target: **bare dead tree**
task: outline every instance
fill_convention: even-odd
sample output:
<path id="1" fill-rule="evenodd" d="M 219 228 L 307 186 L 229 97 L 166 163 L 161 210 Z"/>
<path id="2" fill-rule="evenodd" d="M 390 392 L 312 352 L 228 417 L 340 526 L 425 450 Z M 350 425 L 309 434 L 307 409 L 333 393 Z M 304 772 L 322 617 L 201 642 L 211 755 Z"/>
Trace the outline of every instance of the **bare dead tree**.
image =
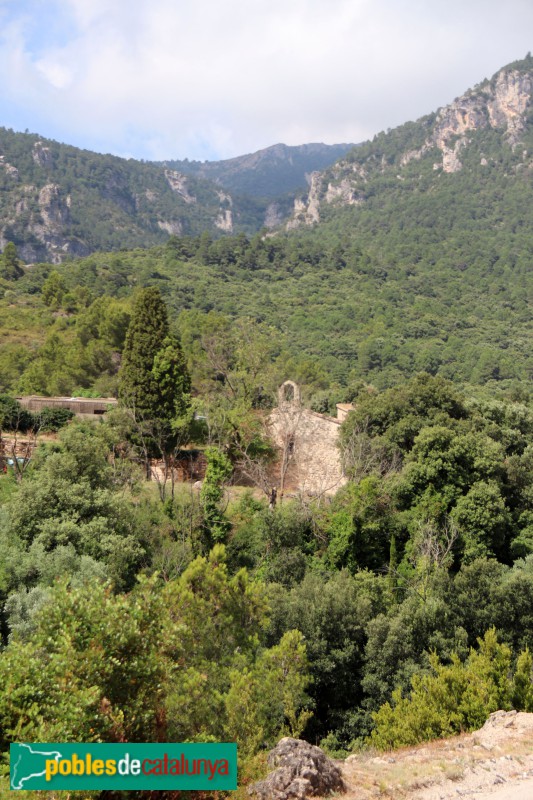
<path id="1" fill-rule="evenodd" d="M 289 403 L 279 405 L 272 413 L 270 424 L 270 434 L 277 446 L 279 455 L 279 498 L 282 499 L 286 488 L 286 483 L 289 472 L 296 463 L 296 452 L 298 433 L 304 410 L 301 406 Z"/>
<path id="2" fill-rule="evenodd" d="M 11 466 L 17 482 L 21 483 L 30 464 L 31 458 L 36 447 L 40 428 L 37 419 L 32 427 L 27 430 L 21 430 L 21 425 L 25 410 L 19 407 L 16 417 L 11 421 L 10 428 L 8 433 L 0 431 L 0 453 L 5 465 Z"/>
<path id="3" fill-rule="evenodd" d="M 448 566 L 453 558 L 452 553 L 458 538 L 458 529 L 448 517 L 443 527 L 439 528 L 433 520 L 420 524 L 415 546 L 413 550 L 413 559 L 426 564 L 429 570 L 439 569 Z"/>
<path id="4" fill-rule="evenodd" d="M 240 450 L 238 459 L 236 463 L 237 471 L 249 481 L 254 486 L 262 491 L 266 497 L 270 498 L 274 488 L 272 484 L 272 459 L 259 456 L 250 451 L 250 447 L 245 446 Z"/>
<path id="5" fill-rule="evenodd" d="M 138 455 L 144 466 L 145 478 L 156 482 L 161 503 L 165 501 L 170 495 L 170 499 L 174 500 L 177 477 L 177 453 L 188 440 L 188 429 L 186 425 L 172 431 L 166 421 L 152 418 L 146 418 L 133 404 L 123 407 L 128 419 Z M 168 447 L 171 440 L 173 447 Z"/>
<path id="6" fill-rule="evenodd" d="M 409 578 L 399 573 L 396 569 L 389 571 L 390 575 L 407 583 L 411 590 L 417 594 L 423 602 L 427 602 L 435 577 L 444 570 L 449 568 L 453 560 L 453 550 L 458 538 L 458 530 L 448 517 L 443 526 L 438 526 L 435 520 L 428 520 L 420 523 L 418 531 L 414 538 L 414 545 L 410 554 L 410 559 L 414 574 Z"/>

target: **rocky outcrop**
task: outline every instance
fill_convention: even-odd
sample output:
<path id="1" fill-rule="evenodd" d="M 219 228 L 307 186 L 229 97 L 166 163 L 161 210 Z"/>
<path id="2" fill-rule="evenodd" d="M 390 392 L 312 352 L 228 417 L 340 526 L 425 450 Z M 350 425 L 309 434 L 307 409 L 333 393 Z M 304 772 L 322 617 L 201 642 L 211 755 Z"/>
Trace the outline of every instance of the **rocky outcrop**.
<path id="1" fill-rule="evenodd" d="M 447 147 L 450 140 L 458 136 L 464 136 L 466 132 L 473 131 L 486 126 L 488 122 L 486 111 L 486 105 L 482 96 L 464 96 L 443 109 L 438 113 L 432 136 L 425 146 L 434 144 L 441 150 Z"/>
<path id="2" fill-rule="evenodd" d="M 232 207 L 233 205 L 233 201 L 231 195 L 223 191 L 217 191 L 217 196 L 219 201 L 223 206 L 227 206 Z"/>
<path id="3" fill-rule="evenodd" d="M 504 71 L 497 74 L 494 82 L 476 91 L 467 93 L 439 112 L 432 136 L 425 147 L 435 144 L 442 152 L 442 167 L 445 172 L 457 172 L 462 166 L 458 156 L 461 148 L 468 144 L 467 134 L 482 128 L 491 127 L 497 129 L 504 129 L 509 143 L 514 144 L 518 141 L 519 133 L 523 130 L 525 113 L 531 101 L 533 85 L 530 76 L 517 70 Z M 460 136 L 451 147 L 449 142 Z"/>
<path id="4" fill-rule="evenodd" d="M 157 224 L 160 229 L 166 232 L 170 235 L 174 235 L 179 236 L 182 234 L 183 228 L 181 221 L 169 221 L 159 220 Z"/>
<path id="5" fill-rule="evenodd" d="M 44 186 L 39 193 L 38 203 L 42 219 L 45 227 L 49 230 L 55 229 L 67 224 L 70 222 L 70 208 L 71 200 L 70 195 L 63 196 L 60 185 L 51 183 Z"/>
<path id="6" fill-rule="evenodd" d="M 221 230 L 227 233 L 233 233 L 233 217 L 231 209 L 221 209 L 215 221 L 215 225 Z"/>
<path id="7" fill-rule="evenodd" d="M 459 157 L 460 150 L 467 144 L 466 138 L 460 138 L 455 144 L 453 148 L 442 146 L 442 164 L 436 163 L 433 169 L 441 167 L 444 172 L 453 173 L 460 171 L 463 165 Z"/>
<path id="8" fill-rule="evenodd" d="M 172 191 L 179 195 L 186 203 L 190 204 L 197 203 L 196 198 L 189 193 L 186 176 L 173 170 L 167 169 L 164 172 L 166 179 Z"/>
<path id="9" fill-rule="evenodd" d="M 32 156 L 36 164 L 45 169 L 51 169 L 54 164 L 51 149 L 41 141 L 36 141 L 33 147 Z"/>
<path id="10" fill-rule="evenodd" d="M 3 155 L 0 155 L 0 169 L 3 169 L 6 175 L 7 175 L 16 181 L 19 177 L 18 169 L 6 161 Z"/>
<path id="11" fill-rule="evenodd" d="M 313 173 L 308 196 L 296 200 L 292 217 L 285 226 L 290 229 L 305 225 L 309 226 L 319 221 L 323 204 L 358 205 L 365 201 L 364 185 L 376 174 L 384 174 L 394 168 L 396 180 L 404 180 L 402 170 L 431 153 L 434 159 L 434 170 L 449 173 L 459 172 L 463 167 L 461 152 L 471 144 L 473 134 L 477 131 L 491 128 L 502 132 L 503 146 L 517 146 L 525 126 L 526 116 L 532 103 L 533 81 L 530 71 L 504 67 L 493 79 L 466 93 L 438 111 L 433 121 L 421 120 L 417 124 L 427 126 L 425 140 L 421 146 L 407 148 L 391 157 L 390 152 L 386 156 L 377 150 L 362 160 L 340 161 L 325 172 Z"/>
<path id="12" fill-rule="evenodd" d="M 86 256 L 92 251 L 82 240 L 64 233 L 72 223 L 71 214 L 71 196 L 63 191 L 60 185 L 53 183 L 48 183 L 40 188 L 32 184 L 18 184 L 16 195 L 12 197 L 8 212 L 4 216 L 0 230 L 0 246 L 13 237 L 13 231 L 23 231 L 25 240 L 18 244 L 18 252 L 21 259 L 27 263 L 39 261 L 48 261 L 52 263 L 59 263 L 69 256 Z"/>
<path id="13" fill-rule="evenodd" d="M 221 230 L 226 233 L 232 233 L 234 228 L 233 215 L 232 210 L 233 202 L 231 195 L 223 191 L 217 191 L 217 195 L 220 205 L 219 212 L 215 221 L 215 225 Z"/>
<path id="14" fill-rule="evenodd" d="M 420 160 L 422 156 L 425 153 L 427 148 L 423 148 L 419 150 L 409 150 L 404 153 L 401 157 L 399 163 L 401 168 L 405 166 L 414 160 Z"/>
<path id="15" fill-rule="evenodd" d="M 498 74 L 493 91 L 493 95 L 487 104 L 488 113 L 491 126 L 495 128 L 506 127 L 508 135 L 513 142 L 517 140 L 519 133 L 523 130 L 525 113 L 531 102 L 533 83 L 530 76 L 515 70 L 503 71 Z"/>
<path id="16" fill-rule="evenodd" d="M 342 205 L 357 205 L 363 203 L 363 198 L 362 193 L 355 188 L 347 178 L 341 180 L 338 184 L 329 183 L 325 196 L 325 201 L 328 203 L 332 203 L 339 200 Z"/>
<path id="17" fill-rule="evenodd" d="M 309 797 L 329 795 L 333 792 L 343 792 L 345 788 L 340 769 L 321 749 L 304 741 L 286 737 L 281 740 L 268 756 L 268 764 L 274 770 L 265 779 L 254 784 L 249 790 L 249 794 L 262 800 L 302 800 Z"/>
<path id="18" fill-rule="evenodd" d="M 319 211 L 322 194 L 322 173 L 316 172 L 311 174 L 310 179 L 310 186 L 306 201 L 300 198 L 296 198 L 294 202 L 294 210 L 292 219 L 288 222 L 286 226 L 288 230 L 296 228 L 302 225 L 312 225 L 320 222 L 320 215 Z"/>
<path id="19" fill-rule="evenodd" d="M 36 186 L 26 185 L 21 187 L 23 194 L 15 205 L 15 219 L 24 214 L 28 215 L 28 222 L 24 225 L 32 240 L 19 247 L 19 254 L 27 262 L 39 260 L 47 260 L 53 263 L 59 263 L 67 256 L 84 256 L 89 254 L 90 250 L 84 243 L 73 237 L 66 237 L 64 231 L 71 221 L 71 198 L 69 194 L 64 194 L 60 186 L 50 182 L 37 191 Z"/>

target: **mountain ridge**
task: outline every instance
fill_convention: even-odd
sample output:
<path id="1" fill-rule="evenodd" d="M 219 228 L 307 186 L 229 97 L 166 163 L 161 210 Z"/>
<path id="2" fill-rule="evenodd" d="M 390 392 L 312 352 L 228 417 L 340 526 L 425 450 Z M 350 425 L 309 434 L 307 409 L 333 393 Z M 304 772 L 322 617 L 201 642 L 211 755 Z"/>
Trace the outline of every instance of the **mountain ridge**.
<path id="1" fill-rule="evenodd" d="M 286 226 L 288 230 L 318 223 L 326 206 L 362 206 L 368 198 L 368 190 L 374 180 L 385 175 L 397 183 L 405 180 L 414 165 L 428 162 L 437 179 L 441 173 L 454 174 L 463 170 L 463 161 L 478 132 L 499 132 L 501 147 L 506 146 L 514 152 L 521 141 L 531 130 L 531 111 L 533 88 L 533 58 L 529 53 L 525 59 L 504 66 L 490 79 L 465 92 L 451 103 L 413 122 L 408 122 L 386 133 L 381 133 L 323 171 L 318 171 L 311 176 L 309 191 L 295 200 L 293 214 Z M 523 166 L 529 169 L 533 165 L 532 150 L 523 150 Z M 480 152 L 479 166 L 486 167 L 491 165 L 490 154 Z"/>
<path id="2" fill-rule="evenodd" d="M 161 164 L 98 154 L 43 138 L 36 134 L 17 133 L 0 128 L 0 246 L 13 241 L 25 262 L 47 261 L 58 264 L 66 258 L 87 256 L 92 252 L 161 244 L 171 235 L 197 235 L 207 230 L 214 236 L 237 232 L 253 233 L 261 228 L 279 225 L 291 211 L 294 188 L 305 186 L 305 170 L 323 164 L 329 152 L 333 161 L 340 151 L 333 146 L 320 146 L 318 155 L 303 149 L 300 161 L 292 170 L 288 188 L 287 180 L 274 192 L 281 170 L 274 175 L 268 158 L 262 157 L 263 175 L 272 191 L 269 197 L 248 196 L 226 189 L 222 182 L 174 169 L 170 163 Z M 233 182 L 238 181 L 238 159 L 231 159 Z M 253 170 L 247 165 L 247 182 L 253 181 Z M 220 162 L 210 162 L 212 171 Z"/>
<path id="3" fill-rule="evenodd" d="M 332 145 L 320 143 L 311 143 L 295 146 L 279 143 L 251 153 L 228 159 L 212 161 L 167 160 L 159 163 L 182 172 L 213 180 L 225 188 L 236 193 L 247 194 L 256 197 L 277 198 L 281 193 L 290 192 L 302 186 L 301 176 L 321 168 L 320 164 L 328 166 L 357 145 L 344 143 Z"/>

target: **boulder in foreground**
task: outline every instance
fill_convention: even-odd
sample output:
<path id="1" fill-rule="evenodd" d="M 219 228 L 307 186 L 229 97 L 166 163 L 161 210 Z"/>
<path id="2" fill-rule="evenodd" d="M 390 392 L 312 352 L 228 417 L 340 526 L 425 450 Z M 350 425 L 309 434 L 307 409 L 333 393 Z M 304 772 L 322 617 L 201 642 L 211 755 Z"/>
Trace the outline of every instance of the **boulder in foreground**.
<path id="1" fill-rule="evenodd" d="M 339 767 L 319 748 L 301 740 L 284 737 L 268 755 L 268 764 L 274 770 L 263 780 L 255 783 L 249 790 L 250 794 L 262 800 L 302 800 L 309 797 L 326 795 L 333 792 L 345 791 L 345 787 Z"/>

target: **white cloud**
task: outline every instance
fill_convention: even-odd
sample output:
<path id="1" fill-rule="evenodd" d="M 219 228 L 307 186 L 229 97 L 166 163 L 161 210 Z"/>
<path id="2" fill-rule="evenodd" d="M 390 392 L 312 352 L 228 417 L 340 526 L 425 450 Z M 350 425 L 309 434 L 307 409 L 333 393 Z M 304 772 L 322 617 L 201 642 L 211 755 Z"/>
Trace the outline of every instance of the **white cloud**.
<path id="1" fill-rule="evenodd" d="M 44 5 L 37 0 L 23 0 L 18 12 L 11 11 L 1 30 L 0 89 L 4 114 L 13 116 L 14 107 L 26 126 L 43 133 L 81 145 L 149 158 L 180 157 L 227 157 L 283 141 L 292 145 L 306 141 L 359 141 L 378 131 L 435 109 L 510 60 L 526 55 L 533 26 L 533 5 L 527 0 L 509 0 L 503 7 L 499 0 L 449 0 L 444 6 L 416 0 L 230 0 L 135 0 L 64 0 Z"/>
<path id="2" fill-rule="evenodd" d="M 73 75 L 68 66 L 46 58 L 36 61 L 35 65 L 38 71 L 51 86 L 58 89 L 65 89 L 72 84 L 73 79 Z"/>

